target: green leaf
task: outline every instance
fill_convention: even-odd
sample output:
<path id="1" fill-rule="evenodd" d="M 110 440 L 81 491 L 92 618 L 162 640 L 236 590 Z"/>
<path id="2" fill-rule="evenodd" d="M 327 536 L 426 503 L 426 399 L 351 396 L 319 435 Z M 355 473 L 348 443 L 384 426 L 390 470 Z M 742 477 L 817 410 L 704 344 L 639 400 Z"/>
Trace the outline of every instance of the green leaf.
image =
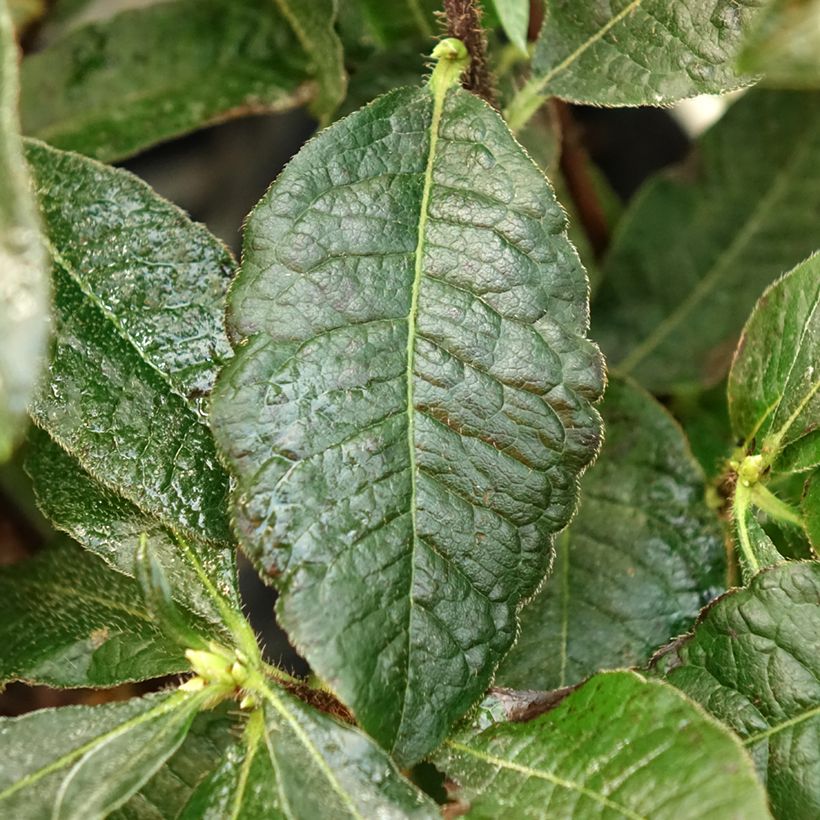
<path id="1" fill-rule="evenodd" d="M 17 820 L 40 820 L 45 817 L 61 820 L 95 820 L 103 817 L 125 801 L 140 788 L 179 747 L 206 695 L 175 692 L 94 707 L 77 706 L 43 710 L 12 719 L 0 719 L 0 757 L 4 761 L 0 773 L 0 814 Z"/>
<path id="2" fill-rule="evenodd" d="M 519 640 L 496 674 L 496 684 L 521 689 L 553 689 L 574 683 L 601 669 L 642 664 L 656 647 L 688 628 L 703 605 L 723 587 L 725 576 L 725 552 L 718 518 L 704 503 L 704 476 L 693 458 L 682 431 L 664 409 L 641 390 L 617 379 L 609 384 L 602 410 L 607 437 L 600 457 L 582 480 L 580 512 L 559 539 L 556 559 L 549 582 L 522 612 Z"/>
<path id="3" fill-rule="evenodd" d="M 13 34 L 12 23 L 5 0 L 0 0 L 0 269 L 2 276 L 0 283 L 0 449 L 0 462 L 7 460 L 23 426 L 26 406 L 39 378 L 47 337 L 48 287 L 47 280 L 47 263 L 19 135 L 17 62 L 18 53 Z"/>
<path id="4" fill-rule="evenodd" d="M 103 687 L 185 671 L 189 666 L 181 649 L 159 631 L 145 607 L 136 582 L 114 571 L 98 558 L 66 541 L 49 548 L 33 559 L 0 569 L 0 682 L 19 680 L 62 687 Z"/>
<path id="5" fill-rule="evenodd" d="M 669 686 L 623 671 L 597 675 L 551 710 L 529 722 L 503 722 L 479 732 L 469 730 L 447 742 L 433 760 L 460 786 L 459 798 L 470 803 L 470 818 L 524 817 L 553 818 L 627 817 L 677 820 L 686 817 L 719 820 L 729 817 L 757 820 L 769 817 L 764 796 L 751 762 L 734 736 Z"/>
<path id="6" fill-rule="evenodd" d="M 385 752 L 359 731 L 343 724 L 279 690 L 267 687 L 264 707 L 251 715 L 241 742 L 230 748 L 222 765 L 198 788 L 181 816 L 181 820 L 230 817 L 252 819 L 263 817 L 402 818 L 438 818 L 439 813 L 435 804 L 404 779 Z"/>
<path id="7" fill-rule="evenodd" d="M 228 701 L 209 711 L 201 712 L 196 716 L 183 743 L 145 785 L 124 804 L 109 816 L 109 820 L 177 820 L 196 787 L 214 770 L 219 766 L 234 744 L 236 728 L 235 703 Z"/>
<path id="8" fill-rule="evenodd" d="M 222 245 L 130 174 L 32 142 L 28 149 L 54 264 L 55 300 L 55 337 L 48 381 L 32 404 L 32 416 L 45 432 L 33 432 L 28 465 L 41 506 L 57 525 L 122 572 L 132 575 L 139 537 L 145 532 L 182 605 L 217 625 L 222 619 L 212 586 L 222 599 L 236 603 L 234 557 L 227 510 L 228 478 L 218 464 L 211 435 L 204 423 L 203 403 L 220 362 L 232 355 L 221 318 L 232 259 Z"/>
<path id="9" fill-rule="evenodd" d="M 739 100 L 702 139 L 688 168 L 672 174 L 664 174 L 647 184 L 621 222 L 604 267 L 604 282 L 595 299 L 596 331 L 611 365 L 621 374 L 630 374 L 654 392 L 665 393 L 718 382 L 726 371 L 743 324 L 761 291 L 779 275 L 811 253 L 817 246 L 815 213 L 820 209 L 820 95 L 782 92 L 752 91 Z"/>
<path id="10" fill-rule="evenodd" d="M 309 59 L 318 87 L 311 109 L 324 125 L 328 120 L 344 98 L 347 82 L 342 44 L 335 30 L 339 0 L 274 0 L 274 4 L 281 12 L 288 22 Z M 265 6 L 270 5 L 270 0 L 266 1 Z"/>
<path id="11" fill-rule="evenodd" d="M 749 84 L 754 78 L 737 74 L 734 62 L 745 29 L 751 22 L 760 3 L 750 0 L 600 0 L 580 4 L 574 0 L 546 0 L 543 25 L 533 53 L 532 78 L 510 105 L 507 118 L 513 130 L 521 127 L 547 96 L 555 96 L 575 102 L 614 106 L 661 105 L 705 93 L 721 93 Z"/>
<path id="12" fill-rule="evenodd" d="M 452 723 L 479 698 L 515 637 L 517 605 L 534 591 L 549 566 L 551 537 L 575 511 L 577 477 L 597 450 L 601 421 L 591 405 L 603 388 L 598 349 L 583 337 L 587 326 L 586 279 L 549 186 L 492 109 L 472 95 L 439 82 L 441 69 L 453 70 L 440 61 L 429 87 L 400 89 L 326 130 L 301 151 L 258 205 L 247 223 L 243 267 L 230 292 L 229 323 L 244 341 L 216 384 L 211 424 L 236 479 L 236 528 L 246 552 L 279 589 L 278 619 L 315 670 L 354 712 L 364 728 L 404 764 L 417 760 L 442 740 Z"/>
<path id="13" fill-rule="evenodd" d="M 692 634 L 680 639 L 661 652 L 656 660 L 658 670 L 672 683 L 734 729 L 743 739 L 765 781 L 776 817 L 791 820 L 815 818 L 820 811 L 820 642 L 820 564 L 812 562 L 788 562 L 756 575 L 748 588 L 734 590 L 710 606 L 701 617 Z"/>
<path id="14" fill-rule="evenodd" d="M 790 88 L 820 88 L 820 0 L 769 0 L 746 39 L 738 61 L 740 70 L 765 75 L 763 79 L 766 85 Z"/>
<path id="15" fill-rule="evenodd" d="M 749 319 L 741 337 L 730 375 L 728 389 L 729 407 L 734 433 L 743 440 L 747 453 L 761 453 L 766 466 L 777 472 L 804 471 L 820 465 L 820 352 L 820 254 L 816 254 L 795 268 L 772 285 L 762 296 Z"/>
<path id="16" fill-rule="evenodd" d="M 491 0 L 497 13 L 504 31 L 510 41 L 526 54 L 528 49 L 527 44 L 527 35 L 530 13 L 530 0 Z"/>
<path id="17" fill-rule="evenodd" d="M 806 529 L 811 545 L 816 554 L 820 551 L 820 472 L 816 472 L 807 480 L 801 506 L 804 517 Z"/>
<path id="18" fill-rule="evenodd" d="M 8 6 L 14 27 L 19 32 L 25 30 L 30 24 L 42 17 L 46 10 L 46 0 L 8 0 Z"/>
<path id="19" fill-rule="evenodd" d="M 75 29 L 23 61 L 21 114 L 24 132 L 59 146 L 109 161 L 125 158 L 151 145 L 230 117 L 297 107 L 312 96 L 306 62 L 287 23 L 273 0 L 175 0 L 128 11 Z M 312 9 L 317 3 L 301 4 Z"/>
<path id="20" fill-rule="evenodd" d="M 414 41 L 422 48 L 429 49 L 431 39 L 436 32 L 436 12 L 442 8 L 440 0 L 397 0 L 387 5 L 381 0 L 345 0 L 339 4 L 338 25 L 346 59 L 352 56 L 357 62 L 362 54 L 399 49 Z M 354 75 L 360 71 L 358 64 L 354 69 Z"/>

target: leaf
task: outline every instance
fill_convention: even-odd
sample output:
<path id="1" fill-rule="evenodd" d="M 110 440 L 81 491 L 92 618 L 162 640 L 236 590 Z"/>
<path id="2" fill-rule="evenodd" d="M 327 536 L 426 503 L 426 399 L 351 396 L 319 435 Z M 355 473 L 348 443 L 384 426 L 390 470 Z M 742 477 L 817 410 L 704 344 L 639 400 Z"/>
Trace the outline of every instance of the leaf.
<path id="1" fill-rule="evenodd" d="M 196 787 L 214 770 L 219 766 L 234 743 L 235 723 L 235 703 L 228 701 L 214 709 L 197 714 L 183 743 L 143 787 L 118 809 L 109 816 L 110 820 L 176 820 Z"/>
<path id="2" fill-rule="evenodd" d="M 402 777 L 386 753 L 358 730 L 341 724 L 280 690 L 267 688 L 265 705 L 250 717 L 241 743 L 229 749 L 222 765 L 198 788 L 181 816 L 181 820 L 230 817 L 251 820 L 262 817 L 396 818 L 436 818 L 440 816 L 436 805 Z"/>
<path id="3" fill-rule="evenodd" d="M 206 695 L 175 692 L 94 707 L 74 706 L 37 711 L 18 718 L 0 720 L 0 755 L 4 762 L 0 775 L 0 813 L 16 820 L 40 820 L 45 817 L 61 820 L 93 820 L 104 817 L 136 792 L 179 747 Z"/>
<path id="4" fill-rule="evenodd" d="M 14 27 L 19 32 L 25 30 L 28 26 L 42 17 L 46 10 L 46 0 L 8 0 L 8 6 Z"/>
<path id="5" fill-rule="evenodd" d="M 770 0 L 756 19 L 754 25 L 745 40 L 738 62 L 740 70 L 764 75 L 766 85 L 790 88 L 820 88 L 820 0 Z"/>
<path id="6" fill-rule="evenodd" d="M 568 521 L 576 504 L 576 478 L 598 449 L 599 417 L 589 404 L 601 394 L 601 363 L 597 349 L 586 338 L 586 277 L 564 233 L 564 217 L 546 182 L 493 111 L 473 95 L 438 84 L 440 62 L 430 86 L 391 92 L 321 134 L 300 152 L 259 204 L 247 222 L 243 268 L 231 290 L 228 321 L 243 341 L 221 375 L 213 396 L 212 427 L 236 479 L 236 528 L 245 551 L 280 590 L 277 617 L 313 668 L 354 712 L 365 729 L 407 765 L 430 751 L 487 687 L 495 667 L 515 639 L 517 605 L 534 591 L 548 568 L 551 536 Z"/>
<path id="7" fill-rule="evenodd" d="M 346 59 L 352 56 L 357 62 L 361 54 L 392 51 L 415 41 L 420 48 L 429 48 L 431 39 L 436 31 L 436 12 L 440 10 L 442 4 L 436 0 L 400 0 L 387 4 L 379 0 L 347 0 L 339 4 L 338 15 L 338 25 Z M 354 73 L 359 73 L 359 67 L 355 66 Z M 414 80 L 419 76 L 417 71 Z"/>
<path id="8" fill-rule="evenodd" d="M 530 0 L 491 0 L 497 13 L 504 31 L 510 41 L 525 54 L 527 53 L 527 35 L 530 13 Z"/>
<path id="9" fill-rule="evenodd" d="M 660 176 L 645 187 L 622 220 L 604 267 L 604 282 L 595 299 L 595 328 L 611 366 L 621 374 L 630 374 L 655 393 L 666 393 L 718 382 L 725 373 L 744 322 L 764 286 L 816 249 L 815 214 L 820 207 L 820 167 L 814 159 L 820 150 L 820 95 L 782 92 L 751 91 L 730 108 L 727 114 L 705 134 L 687 172 Z"/>
<path id="10" fill-rule="evenodd" d="M 469 730 L 447 742 L 433 760 L 461 787 L 457 795 L 470 804 L 470 818 L 518 817 L 553 818 L 625 817 L 658 820 L 687 817 L 720 820 L 731 816 L 750 820 L 769 817 L 765 797 L 748 758 L 735 737 L 671 687 L 645 679 L 636 673 L 621 671 L 597 675 L 548 712 L 526 723 L 499 723 L 479 732 Z"/>
<path id="11" fill-rule="evenodd" d="M 807 482 L 801 506 L 810 543 L 815 553 L 820 552 L 820 472 L 814 472 Z"/>
<path id="12" fill-rule="evenodd" d="M 555 96 L 575 102 L 614 106 L 661 105 L 705 93 L 721 93 L 750 84 L 753 78 L 736 73 L 734 62 L 744 32 L 753 19 L 759 3 L 749 0 L 619 0 L 579 4 L 573 0 L 546 0 L 542 27 L 532 59 L 532 78 L 510 106 L 507 118 L 514 131 L 524 124 L 547 96 Z"/>
<path id="13" fill-rule="evenodd" d="M 189 666 L 181 649 L 161 633 L 146 610 L 136 583 L 111 569 L 102 561 L 67 541 L 48 549 L 33 559 L 0 569 L 0 643 L 3 647 L 0 663 L 0 682 L 19 680 L 61 687 L 100 687 L 163 676 L 187 670 Z"/>
<path id="14" fill-rule="evenodd" d="M 745 442 L 746 452 L 761 454 L 766 465 L 776 472 L 804 471 L 820 465 L 820 343 L 820 255 L 815 254 L 773 284 L 760 299 L 744 329 L 731 370 L 728 388 L 729 408 L 734 434 Z"/>
<path id="15" fill-rule="evenodd" d="M 228 478 L 218 464 L 211 435 L 204 423 L 202 404 L 220 362 L 232 354 L 220 320 L 232 260 L 223 246 L 131 175 L 33 142 L 28 149 L 54 264 L 55 338 L 48 378 L 32 405 L 32 416 L 46 433 L 33 433 L 28 463 L 40 504 L 57 526 L 126 574 L 133 574 L 136 545 L 144 532 L 174 586 L 180 603 L 213 623 L 221 623 L 209 585 L 237 607 L 233 548 L 227 517 Z"/>
<path id="16" fill-rule="evenodd" d="M 17 62 L 18 54 L 13 34 L 12 23 L 5 0 L 0 0 L 0 271 L 0 335 L 3 341 L 0 347 L 0 463 L 7 460 L 23 426 L 26 406 L 35 388 L 40 372 L 47 339 L 48 288 L 46 273 L 47 264 L 19 135 Z"/>
<path id="17" fill-rule="evenodd" d="M 294 42 L 294 36 L 273 0 L 174 0 L 132 10 L 71 30 L 44 49 L 23 61 L 21 114 L 24 132 L 55 145 L 109 161 L 122 159 L 154 144 L 231 117 L 292 108 L 302 104 L 312 95 L 305 58 Z"/>
<path id="18" fill-rule="evenodd" d="M 792 820 L 816 817 L 820 809 L 820 633 L 820 564 L 812 562 L 788 562 L 756 575 L 748 588 L 733 590 L 705 610 L 692 633 L 663 649 L 656 660 L 657 668 L 672 683 L 734 729 L 750 751 L 767 786 L 776 817 Z"/>
<path id="19" fill-rule="evenodd" d="M 602 409 L 607 437 L 600 457 L 582 480 L 580 512 L 558 540 L 557 556 L 549 582 L 522 611 L 520 637 L 496 674 L 496 684 L 521 689 L 553 689 L 578 682 L 599 669 L 641 665 L 659 645 L 688 628 L 705 602 L 712 599 L 725 583 L 725 550 L 717 516 L 705 506 L 704 476 L 694 460 L 683 433 L 666 411 L 644 392 L 624 381 L 610 382 Z"/>

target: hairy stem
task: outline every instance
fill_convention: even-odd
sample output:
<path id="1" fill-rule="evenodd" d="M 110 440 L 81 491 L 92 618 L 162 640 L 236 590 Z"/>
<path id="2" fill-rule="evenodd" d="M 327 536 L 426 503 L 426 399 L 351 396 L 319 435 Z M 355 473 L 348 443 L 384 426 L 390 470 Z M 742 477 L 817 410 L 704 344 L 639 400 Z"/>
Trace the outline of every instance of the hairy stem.
<path id="1" fill-rule="evenodd" d="M 444 0 L 444 11 L 448 36 L 461 40 L 466 46 L 470 59 L 469 67 L 462 79 L 462 87 L 481 97 L 496 108 L 496 97 L 493 79 L 489 69 L 487 58 L 487 42 L 485 33 L 481 24 L 481 10 L 477 0 Z"/>

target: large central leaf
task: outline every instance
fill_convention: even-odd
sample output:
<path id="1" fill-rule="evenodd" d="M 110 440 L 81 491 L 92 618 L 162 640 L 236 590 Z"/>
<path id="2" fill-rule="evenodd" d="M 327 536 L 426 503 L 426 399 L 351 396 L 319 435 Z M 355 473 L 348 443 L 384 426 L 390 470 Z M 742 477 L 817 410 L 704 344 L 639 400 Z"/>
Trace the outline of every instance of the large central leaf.
<path id="1" fill-rule="evenodd" d="M 237 478 L 236 525 L 245 549 L 281 590 L 279 619 L 318 674 L 328 681 L 370 733 L 405 762 L 417 759 L 438 743 L 452 723 L 480 696 L 516 633 L 516 609 L 543 578 L 550 561 L 552 535 L 566 524 L 576 505 L 576 479 L 597 450 L 600 421 L 590 404 L 602 391 L 602 368 L 597 348 L 587 340 L 587 281 L 565 231 L 565 219 L 548 185 L 494 111 L 465 91 L 428 87 L 399 89 L 335 125 L 303 149 L 256 208 L 247 226 L 243 267 L 230 296 L 231 331 L 245 340 L 216 384 L 212 418 L 218 440 Z"/>

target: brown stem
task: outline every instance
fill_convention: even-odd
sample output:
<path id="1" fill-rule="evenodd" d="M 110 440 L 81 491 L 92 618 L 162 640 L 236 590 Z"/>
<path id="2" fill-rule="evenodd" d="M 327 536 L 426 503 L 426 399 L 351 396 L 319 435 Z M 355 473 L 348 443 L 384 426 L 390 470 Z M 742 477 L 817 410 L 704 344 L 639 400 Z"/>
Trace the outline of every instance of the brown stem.
<path id="1" fill-rule="evenodd" d="M 538 38 L 543 21 L 544 13 L 544 7 L 543 0 L 530 0 L 530 12 L 527 36 L 528 41 L 533 42 Z"/>
<path id="2" fill-rule="evenodd" d="M 487 63 L 487 45 L 486 36 L 481 23 L 481 10 L 476 0 L 444 0 L 444 11 L 448 36 L 457 38 L 464 43 L 470 56 L 470 65 L 462 82 L 463 87 L 481 97 L 496 108 L 494 82 Z"/>
<path id="3" fill-rule="evenodd" d="M 581 132 L 573 118 L 570 107 L 567 103 L 554 98 L 551 102 L 560 127 L 561 141 L 560 168 L 570 196 L 576 208 L 580 222 L 588 238 L 596 259 L 601 257 L 609 244 L 609 227 L 589 171 L 589 158 L 583 145 Z"/>

